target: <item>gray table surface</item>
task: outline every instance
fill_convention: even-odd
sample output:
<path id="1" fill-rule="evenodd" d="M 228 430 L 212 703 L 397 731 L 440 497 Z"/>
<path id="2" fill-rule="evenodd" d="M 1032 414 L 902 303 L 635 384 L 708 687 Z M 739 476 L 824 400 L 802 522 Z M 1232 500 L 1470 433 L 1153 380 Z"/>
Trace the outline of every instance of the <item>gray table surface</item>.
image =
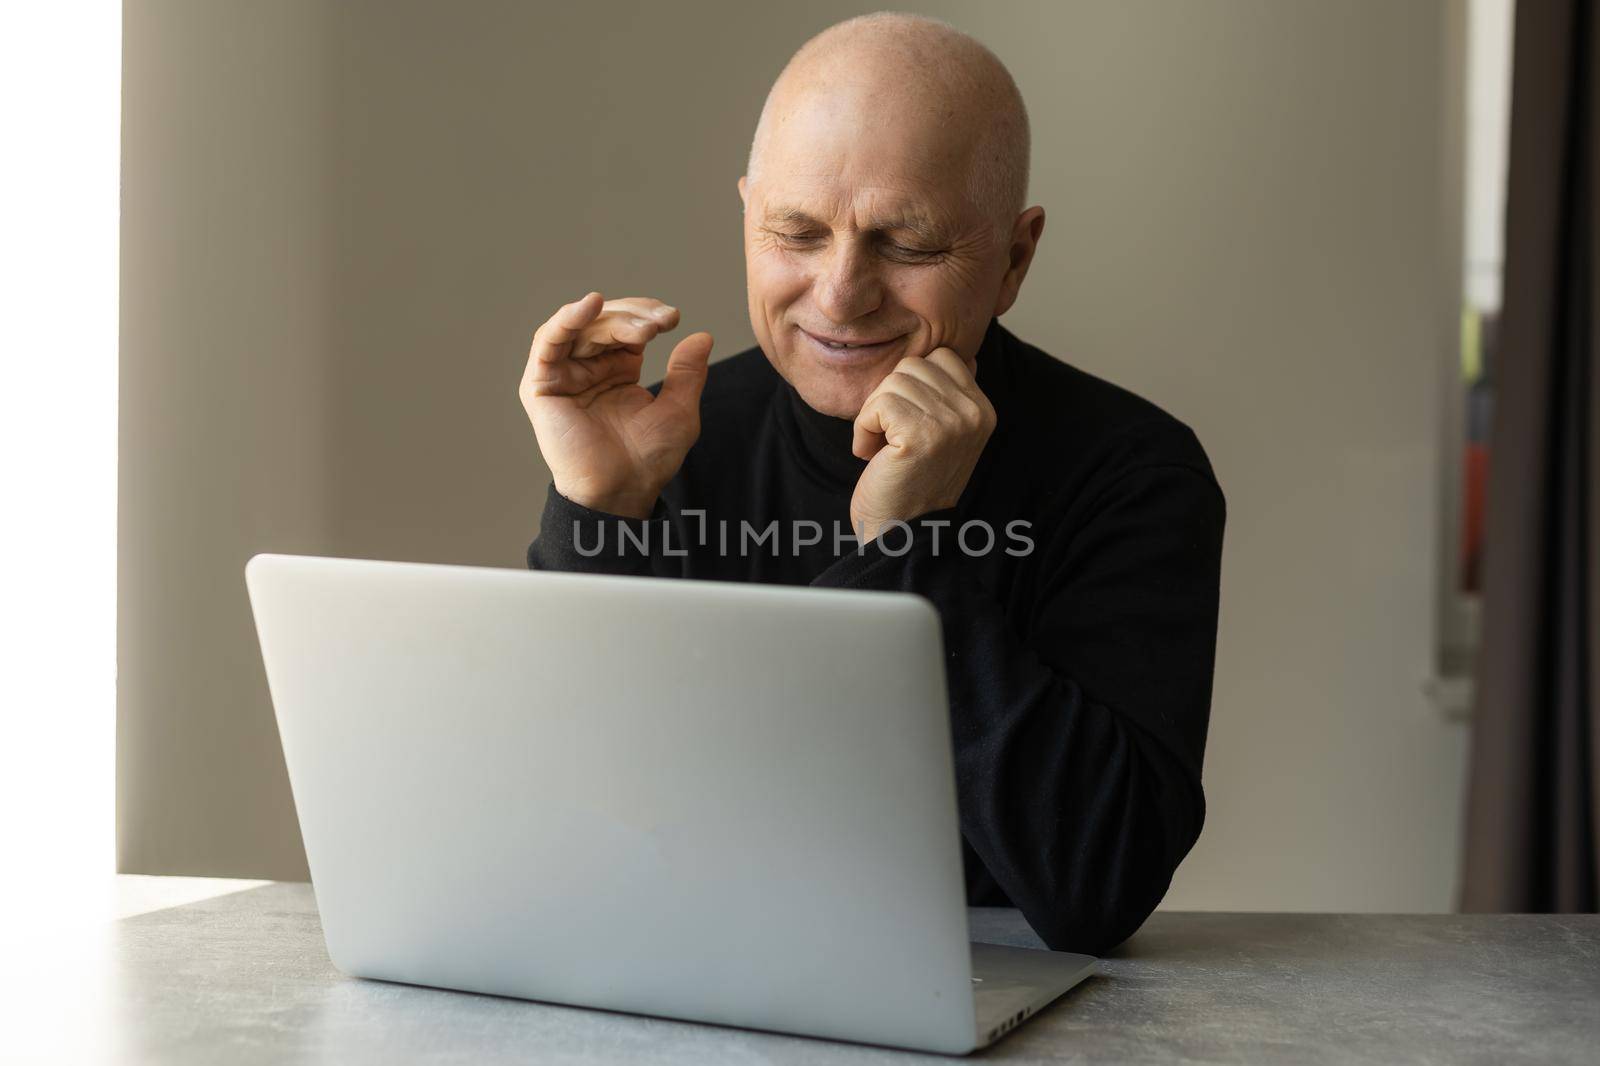
<path id="1" fill-rule="evenodd" d="M 1595 1062 L 1600 1059 L 1600 916 L 1311 915 L 1161 912 L 1090 980 L 977 1058 L 1016 1062 Z M 311 886 L 284 882 L 125 919 L 114 926 L 111 961 L 117 976 L 111 1010 L 118 1061 L 131 1063 L 682 1063 L 950 1063 L 952 1058 L 354 979 L 339 974 L 327 960 Z M 1039 944 L 1014 910 L 973 910 L 974 939 L 1033 947 Z"/>

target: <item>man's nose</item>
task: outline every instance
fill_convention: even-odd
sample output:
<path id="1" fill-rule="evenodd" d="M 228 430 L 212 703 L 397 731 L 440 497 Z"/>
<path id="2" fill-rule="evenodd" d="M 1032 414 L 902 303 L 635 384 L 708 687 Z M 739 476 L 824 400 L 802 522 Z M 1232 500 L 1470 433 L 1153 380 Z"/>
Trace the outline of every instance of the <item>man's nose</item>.
<path id="1" fill-rule="evenodd" d="M 840 241 L 835 243 L 826 260 L 824 271 L 815 283 L 815 298 L 820 310 L 836 323 L 847 323 L 876 310 L 882 301 L 882 286 L 869 251 L 856 241 Z"/>

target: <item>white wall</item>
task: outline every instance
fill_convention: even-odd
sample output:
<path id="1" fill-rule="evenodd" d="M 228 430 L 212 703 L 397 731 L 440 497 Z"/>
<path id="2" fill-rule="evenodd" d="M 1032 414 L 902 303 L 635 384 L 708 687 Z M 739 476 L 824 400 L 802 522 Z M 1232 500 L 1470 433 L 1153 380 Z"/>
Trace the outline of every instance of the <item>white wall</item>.
<path id="1" fill-rule="evenodd" d="M 764 91 L 790 51 L 813 30 L 870 5 L 440 5 L 411 1 L 271 7 L 172 3 L 129 10 L 125 275 L 124 372 L 134 428 L 124 434 L 124 521 L 125 739 L 122 836 L 125 869 L 288 876 L 302 871 L 238 572 L 249 552 L 268 548 L 519 566 L 546 477 L 513 394 L 531 328 L 557 304 L 589 290 L 659 294 L 685 309 L 685 329 L 711 328 L 723 355 L 748 345 L 735 182 Z M 1464 736 L 1434 716 L 1419 687 L 1431 669 L 1438 364 L 1451 341 L 1440 294 L 1457 292 L 1456 228 L 1439 192 L 1451 164 L 1446 2 L 962 3 L 921 5 L 986 39 L 1011 66 L 1033 111 L 1036 151 L 1032 198 L 1050 212 L 1041 254 L 1009 326 L 1060 356 L 1144 393 L 1196 427 L 1230 500 L 1219 660 L 1207 776 L 1210 822 L 1167 901 L 1171 907 L 1426 911 L 1451 905 Z"/>
<path id="2" fill-rule="evenodd" d="M 0 174 L 0 347 L 4 362 L 4 410 L 0 417 L 0 472 L 5 518 L 0 523 L 0 556 L 7 564 L 0 607 L 0 835 L 7 874 L 0 886 L 0 910 L 38 928 L 45 912 L 83 914 L 112 869 L 115 654 L 117 359 L 117 229 L 121 18 L 117 4 L 64 2 L 0 7 L 0 125 L 7 157 Z"/>

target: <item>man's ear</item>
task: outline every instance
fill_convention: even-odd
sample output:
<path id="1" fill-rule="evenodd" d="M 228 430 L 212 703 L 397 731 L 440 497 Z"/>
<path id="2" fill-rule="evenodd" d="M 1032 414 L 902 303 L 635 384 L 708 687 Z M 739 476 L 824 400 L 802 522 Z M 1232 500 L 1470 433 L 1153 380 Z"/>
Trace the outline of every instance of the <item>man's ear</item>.
<path id="1" fill-rule="evenodd" d="M 1038 246 L 1045 225 L 1045 213 L 1042 207 L 1034 206 L 1022 213 L 1014 224 L 1007 251 L 1008 260 L 993 316 L 997 317 L 1003 314 L 1014 304 Z"/>
<path id="2" fill-rule="evenodd" d="M 741 176 L 738 180 L 737 185 L 742 204 L 747 210 L 748 206 L 748 196 L 747 194 L 748 180 L 747 176 Z"/>

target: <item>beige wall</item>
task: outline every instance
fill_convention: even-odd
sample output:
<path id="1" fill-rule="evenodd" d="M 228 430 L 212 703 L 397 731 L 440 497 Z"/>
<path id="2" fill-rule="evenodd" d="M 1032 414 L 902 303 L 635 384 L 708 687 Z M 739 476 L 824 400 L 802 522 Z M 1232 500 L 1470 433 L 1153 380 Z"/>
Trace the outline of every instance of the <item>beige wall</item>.
<path id="1" fill-rule="evenodd" d="M 253 551 L 278 550 L 520 566 L 546 480 L 514 393 L 530 330 L 552 307 L 589 289 L 669 298 L 727 354 L 747 345 L 736 180 L 764 91 L 791 49 L 820 26 L 870 4 L 260 4 L 130 4 L 126 17 L 119 823 L 123 869 L 289 877 L 304 871 L 239 571 Z M 1451 904 L 1463 737 L 1422 699 L 1432 651 L 1437 366 L 1448 346 L 1451 228 L 1439 204 L 1447 125 L 1445 2 L 920 4 L 986 39 L 1011 66 L 1032 108 L 1036 150 L 1032 198 L 1050 212 L 1042 253 L 1009 326 L 1050 351 L 1150 396 L 1193 425 L 1209 449 L 1230 503 L 1206 832 L 1167 900 L 1172 907 L 1435 910 Z"/>
<path id="2" fill-rule="evenodd" d="M 119 871 L 131 872 L 287 877 L 305 873 L 298 832 L 242 582 L 242 563 L 256 550 L 316 551 L 329 547 L 329 392 L 328 205 L 322 131 L 326 56 L 311 4 L 127 4 L 124 19 L 124 53 L 119 434 L 117 816 Z"/>

